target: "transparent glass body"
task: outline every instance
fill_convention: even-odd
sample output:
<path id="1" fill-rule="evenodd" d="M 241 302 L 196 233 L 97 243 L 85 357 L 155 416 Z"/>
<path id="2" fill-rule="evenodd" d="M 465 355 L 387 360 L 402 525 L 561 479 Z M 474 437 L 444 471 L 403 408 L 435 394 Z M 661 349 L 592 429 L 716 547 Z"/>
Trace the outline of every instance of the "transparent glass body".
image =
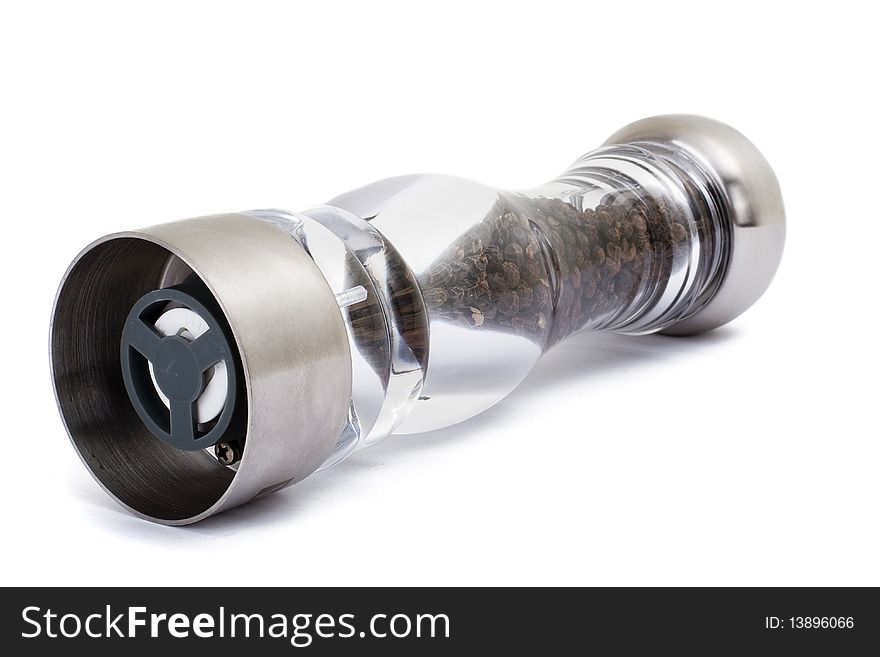
<path id="1" fill-rule="evenodd" d="M 348 330 L 353 366 L 352 402 L 348 422 L 327 465 L 390 434 L 424 432 L 460 422 L 492 406 L 516 387 L 546 350 L 579 330 L 609 330 L 635 334 L 657 332 L 695 313 L 711 297 L 723 278 L 730 242 L 708 174 L 678 152 L 613 145 L 588 153 L 556 180 L 533 189 L 511 192 L 444 175 L 417 175 L 388 179 L 333 199 L 326 205 L 299 213 L 270 210 L 251 212 L 286 232 L 307 250 L 334 290 Z"/>

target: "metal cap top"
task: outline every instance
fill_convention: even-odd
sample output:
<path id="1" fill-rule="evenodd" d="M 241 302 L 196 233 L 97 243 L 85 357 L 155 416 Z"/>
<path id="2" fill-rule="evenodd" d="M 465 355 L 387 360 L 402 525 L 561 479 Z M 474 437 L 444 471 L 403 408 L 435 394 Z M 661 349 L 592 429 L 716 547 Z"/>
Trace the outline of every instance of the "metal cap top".
<path id="1" fill-rule="evenodd" d="M 732 320 L 752 305 L 768 287 L 780 263 L 785 237 L 785 213 L 779 184 L 771 167 L 755 146 L 740 133 L 726 124 L 704 117 L 689 115 L 664 115 L 641 120 L 624 127 L 609 138 L 604 144 L 632 144 L 651 150 L 652 145 L 675 149 L 698 162 L 713 180 L 721 197 L 731 236 L 731 256 L 718 292 L 693 314 L 663 331 L 672 335 L 687 335 L 714 329 Z"/>
<path id="2" fill-rule="evenodd" d="M 143 518 L 169 525 L 186 525 L 297 482 L 315 471 L 333 450 L 346 419 L 351 397 L 351 360 L 346 329 L 331 288 L 305 250 L 285 233 L 252 216 L 232 214 L 203 217 L 107 236 L 85 249 L 68 269 L 56 299 L 51 332 L 51 358 L 56 397 L 66 428 L 81 458 L 102 487 L 121 504 Z M 240 407 L 246 414 L 246 445 L 237 467 L 227 467 L 203 449 L 179 449 L 172 440 L 159 440 L 134 409 L 124 386 L 120 347 L 130 310 L 151 291 L 178 284 L 176 269 L 182 278 L 195 274 L 208 289 L 229 329 L 225 347 L 204 343 L 209 349 L 202 363 L 187 365 L 201 372 L 227 350 L 241 370 Z M 196 386 L 174 386 L 157 373 L 158 386 L 172 399 L 189 403 L 197 393 Z M 183 354 L 181 342 L 171 341 L 169 362 L 199 353 Z M 149 384 L 149 375 L 143 372 L 138 379 Z M 155 294 L 168 295 L 174 291 L 165 289 Z"/>

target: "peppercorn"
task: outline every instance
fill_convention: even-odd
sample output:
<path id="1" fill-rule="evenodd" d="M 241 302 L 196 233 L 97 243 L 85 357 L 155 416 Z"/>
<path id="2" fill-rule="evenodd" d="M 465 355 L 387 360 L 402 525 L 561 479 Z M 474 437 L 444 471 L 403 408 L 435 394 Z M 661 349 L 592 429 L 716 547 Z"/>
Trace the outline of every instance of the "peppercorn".
<path id="1" fill-rule="evenodd" d="M 642 282 L 648 275 L 655 284 L 651 291 L 662 290 L 670 277 L 675 250 L 684 247 L 690 235 L 685 218 L 669 208 L 665 199 L 608 193 L 595 208 L 580 209 L 562 199 L 532 199 L 512 194 L 501 195 L 486 217 L 449 247 L 422 277 L 425 301 L 431 318 L 472 328 L 500 330 L 522 335 L 545 346 L 630 305 L 643 290 Z"/>

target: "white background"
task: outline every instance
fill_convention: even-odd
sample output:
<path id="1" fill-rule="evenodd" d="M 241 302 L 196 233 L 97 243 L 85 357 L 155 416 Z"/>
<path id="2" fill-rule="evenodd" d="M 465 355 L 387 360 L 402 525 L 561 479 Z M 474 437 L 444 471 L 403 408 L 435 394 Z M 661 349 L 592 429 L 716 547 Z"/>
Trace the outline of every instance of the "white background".
<path id="1" fill-rule="evenodd" d="M 331 584 L 880 585 L 880 451 L 877 417 L 878 130 L 876 19 L 868 3 L 542 2 L 183 2 L 80 2 L 6 2 L 0 10 L 0 209 L 2 213 L 2 444 L 0 575 L 1 584 Z M 510 189 L 546 181 L 629 121 L 668 111 L 705 114 L 735 125 L 761 148 L 781 179 L 789 220 L 787 249 L 777 280 L 753 309 L 726 328 L 695 339 L 578 336 L 549 354 L 510 398 L 469 423 L 429 434 L 394 438 L 275 496 L 189 528 L 164 528 L 128 516 L 95 485 L 69 444 L 53 402 L 46 349 L 51 299 L 68 263 L 83 246 L 102 234 L 191 216 L 261 207 L 305 208 L 385 176 L 426 171 L 456 174 Z"/>

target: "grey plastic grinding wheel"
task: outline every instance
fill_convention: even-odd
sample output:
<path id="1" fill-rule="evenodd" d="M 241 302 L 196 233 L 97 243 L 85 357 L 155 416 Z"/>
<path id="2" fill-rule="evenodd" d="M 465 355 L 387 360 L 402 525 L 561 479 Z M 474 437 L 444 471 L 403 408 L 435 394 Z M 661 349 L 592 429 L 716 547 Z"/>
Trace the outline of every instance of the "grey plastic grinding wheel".
<path id="1" fill-rule="evenodd" d="M 223 315 L 207 288 L 194 276 L 179 285 L 150 292 L 139 299 L 132 309 L 124 325 L 121 343 L 121 360 L 123 380 L 134 409 L 151 433 L 167 444 L 182 450 L 198 450 L 212 446 L 223 440 L 232 440 L 243 437 L 246 423 L 243 417 L 245 404 L 238 403 L 239 391 L 243 388 L 240 365 Z M 205 389 L 206 373 L 221 360 L 226 364 L 226 399 L 219 417 L 206 426 L 199 426 L 194 406 Z M 188 340 L 178 335 L 161 336 L 153 325 L 170 303 L 194 311 L 208 326 L 208 331 L 194 340 Z M 158 395 L 157 386 L 168 400 L 168 407 Z M 150 373 L 150 363 L 155 379 L 155 385 Z"/>

